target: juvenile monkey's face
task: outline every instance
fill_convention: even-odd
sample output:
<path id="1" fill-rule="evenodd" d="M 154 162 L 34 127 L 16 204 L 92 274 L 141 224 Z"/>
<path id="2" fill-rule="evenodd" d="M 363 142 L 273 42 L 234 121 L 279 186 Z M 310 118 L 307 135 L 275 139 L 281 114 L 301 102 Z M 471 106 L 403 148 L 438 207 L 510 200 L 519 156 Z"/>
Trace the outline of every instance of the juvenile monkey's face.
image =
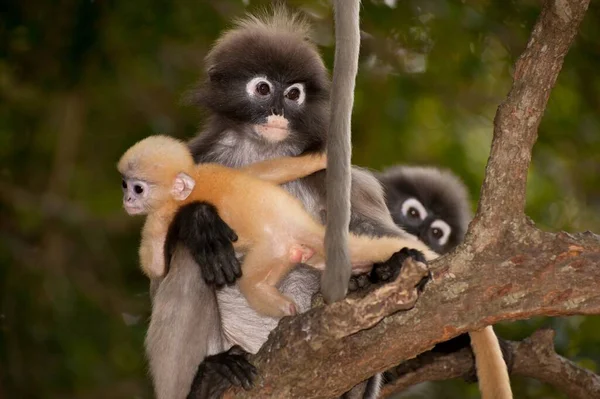
<path id="1" fill-rule="evenodd" d="M 395 223 L 402 227 L 408 232 L 416 236 L 435 251 L 441 254 L 448 252 L 455 244 L 451 239 L 454 233 L 450 224 L 438 215 L 438 213 L 414 197 L 406 197 L 397 202 L 390 210 Z"/>
<path id="2" fill-rule="evenodd" d="M 130 215 L 136 215 L 147 214 L 156 204 L 158 197 L 158 190 L 146 181 L 133 178 L 129 178 L 124 176 L 121 183 L 123 194 L 123 206 L 126 212 Z"/>

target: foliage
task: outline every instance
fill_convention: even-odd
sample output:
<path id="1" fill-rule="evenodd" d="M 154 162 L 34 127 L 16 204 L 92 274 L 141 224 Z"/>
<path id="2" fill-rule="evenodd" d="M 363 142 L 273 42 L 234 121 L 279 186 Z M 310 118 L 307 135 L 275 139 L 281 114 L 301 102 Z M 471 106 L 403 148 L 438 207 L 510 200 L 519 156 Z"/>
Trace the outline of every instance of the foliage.
<path id="1" fill-rule="evenodd" d="M 7 0 L 0 7 L 0 186 L 0 397 L 60 397 L 152 397 L 143 355 L 143 338 L 149 313 L 148 286 L 137 265 L 137 245 L 141 220 L 127 217 L 120 207 L 120 180 L 114 166 L 120 154 L 135 141 L 150 134 L 164 133 L 188 139 L 194 135 L 204 114 L 181 104 L 180 97 L 201 76 L 203 58 L 212 42 L 234 17 L 270 2 L 266 1 L 207 0 L 195 2 L 161 0 L 152 2 L 102 0 L 49 2 Z M 377 169 L 397 163 L 434 164 L 452 169 L 464 179 L 472 194 L 475 208 L 488 154 L 495 111 L 510 87 L 512 65 L 524 46 L 539 11 L 539 1 L 441 0 L 414 1 L 364 0 L 361 13 L 365 35 L 353 117 L 353 163 Z M 528 186 L 528 214 L 544 229 L 600 232 L 600 116 L 600 77 L 595 72 L 600 63 L 600 5 L 592 2 L 577 41 L 567 57 L 541 127 Z M 600 361 L 600 352 L 595 338 L 600 322 L 598 317 L 574 317 L 567 319 L 536 319 L 500 326 L 499 331 L 507 338 L 524 338 L 539 326 L 551 324 L 557 330 L 557 350 L 595 371 Z M 333 59 L 331 11 L 327 0 L 288 1 L 311 14 L 326 63 L 331 67 Z M 477 397 L 476 388 L 455 380 L 426 386 L 416 397 Z M 562 398 L 560 394 L 533 381 L 515 379 L 515 396 L 531 398 Z"/>

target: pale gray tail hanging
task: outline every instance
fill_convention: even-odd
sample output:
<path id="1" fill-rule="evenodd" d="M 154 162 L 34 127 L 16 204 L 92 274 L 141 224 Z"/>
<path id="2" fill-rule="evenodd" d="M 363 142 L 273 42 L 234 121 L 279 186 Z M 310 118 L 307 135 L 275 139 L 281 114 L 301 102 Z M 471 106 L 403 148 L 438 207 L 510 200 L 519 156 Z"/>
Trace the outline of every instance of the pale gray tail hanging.
<path id="1" fill-rule="evenodd" d="M 327 304 L 345 298 L 351 273 L 351 267 L 348 249 L 348 231 L 350 219 L 351 157 L 351 118 L 360 43 L 359 18 L 360 0 L 333 0 L 336 42 L 331 96 L 330 121 L 327 142 L 327 153 L 328 157 L 326 175 L 327 197 L 326 203 L 327 217 L 325 243 L 327 265 L 321 279 L 321 291 Z"/>

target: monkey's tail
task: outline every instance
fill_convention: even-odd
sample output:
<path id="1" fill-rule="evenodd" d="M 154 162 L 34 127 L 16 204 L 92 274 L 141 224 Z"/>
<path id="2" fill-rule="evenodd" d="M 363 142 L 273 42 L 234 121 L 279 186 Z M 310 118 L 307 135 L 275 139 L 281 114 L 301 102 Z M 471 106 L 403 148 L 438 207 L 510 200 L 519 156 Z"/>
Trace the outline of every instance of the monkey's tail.
<path id="1" fill-rule="evenodd" d="M 492 326 L 487 326 L 484 329 L 470 332 L 471 342 L 472 348 L 475 356 L 477 375 L 482 399 L 513 399 L 507 367 L 502 355 L 498 339 L 493 330 Z"/>

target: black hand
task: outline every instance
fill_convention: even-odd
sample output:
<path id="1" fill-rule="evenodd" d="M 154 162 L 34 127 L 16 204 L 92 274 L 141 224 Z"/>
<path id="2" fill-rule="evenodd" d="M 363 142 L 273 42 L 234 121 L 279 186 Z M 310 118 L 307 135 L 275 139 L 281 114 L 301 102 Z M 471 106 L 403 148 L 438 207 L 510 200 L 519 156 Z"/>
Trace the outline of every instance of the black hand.
<path id="1" fill-rule="evenodd" d="M 366 274 L 353 275 L 350 279 L 348 289 L 349 292 L 358 291 L 356 290 L 362 289 L 369 286 L 370 284 L 369 277 L 369 273 L 364 273 Z"/>
<path id="2" fill-rule="evenodd" d="M 189 393 L 186 399 L 220 398 L 226 390 L 233 386 L 241 386 L 247 390 L 251 389 L 257 372 L 256 368 L 248 362 L 247 357 L 248 353 L 240 347 L 236 345 L 227 351 L 216 355 L 206 357 L 199 367 L 195 376 Z"/>
<path id="3" fill-rule="evenodd" d="M 208 284 L 222 285 L 226 283 L 231 284 L 241 276 L 241 265 L 236 257 L 232 243 L 239 239 L 236 234 L 219 216 L 215 207 L 211 204 L 200 202 L 194 202 L 180 208 L 169 227 L 165 244 L 165 253 L 167 269 L 178 241 L 186 246 L 201 269 L 203 277 Z"/>
<path id="4" fill-rule="evenodd" d="M 374 264 L 373 268 L 369 276 L 372 283 L 377 283 L 391 281 L 395 280 L 399 274 L 403 263 L 409 258 L 422 263 L 427 263 L 424 256 L 419 250 L 404 248 L 393 254 L 391 258 L 385 262 Z"/>

